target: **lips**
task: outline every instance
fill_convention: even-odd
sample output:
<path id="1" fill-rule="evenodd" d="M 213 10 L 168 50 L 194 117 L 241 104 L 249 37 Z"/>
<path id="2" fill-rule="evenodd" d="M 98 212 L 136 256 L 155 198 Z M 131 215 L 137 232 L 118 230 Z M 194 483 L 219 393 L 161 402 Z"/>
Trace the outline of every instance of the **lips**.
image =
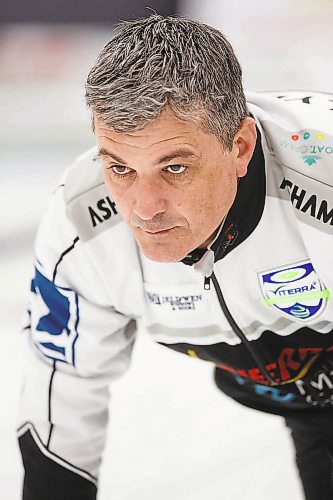
<path id="1" fill-rule="evenodd" d="M 164 233 L 174 228 L 172 227 L 168 228 L 162 229 L 157 229 L 151 230 L 140 228 L 140 229 L 149 234 L 157 234 Z"/>

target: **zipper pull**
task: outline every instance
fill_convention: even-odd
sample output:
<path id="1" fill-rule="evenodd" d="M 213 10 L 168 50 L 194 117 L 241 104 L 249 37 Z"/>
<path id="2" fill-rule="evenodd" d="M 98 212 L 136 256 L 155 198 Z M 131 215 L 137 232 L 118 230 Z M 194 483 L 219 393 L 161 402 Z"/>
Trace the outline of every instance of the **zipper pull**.
<path id="1" fill-rule="evenodd" d="M 211 286 L 210 285 L 211 277 L 209 276 L 205 276 L 204 281 L 204 289 L 206 290 L 210 290 Z"/>

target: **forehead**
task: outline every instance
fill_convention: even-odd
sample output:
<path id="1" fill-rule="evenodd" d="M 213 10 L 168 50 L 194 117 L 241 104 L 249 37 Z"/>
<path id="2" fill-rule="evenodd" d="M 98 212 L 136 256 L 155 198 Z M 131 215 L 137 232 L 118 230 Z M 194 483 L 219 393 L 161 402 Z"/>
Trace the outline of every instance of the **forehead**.
<path id="1" fill-rule="evenodd" d="M 186 121 L 178 118 L 169 107 L 166 107 L 156 119 L 149 123 L 141 129 L 136 129 L 129 132 L 117 132 L 112 128 L 106 125 L 96 117 L 95 120 L 95 133 L 97 142 L 104 145 L 108 143 L 113 145 L 134 147 L 148 149 L 161 148 L 176 144 L 187 145 L 191 147 L 199 149 L 208 142 L 214 134 L 207 134 L 201 129 L 200 124 L 194 121 Z"/>

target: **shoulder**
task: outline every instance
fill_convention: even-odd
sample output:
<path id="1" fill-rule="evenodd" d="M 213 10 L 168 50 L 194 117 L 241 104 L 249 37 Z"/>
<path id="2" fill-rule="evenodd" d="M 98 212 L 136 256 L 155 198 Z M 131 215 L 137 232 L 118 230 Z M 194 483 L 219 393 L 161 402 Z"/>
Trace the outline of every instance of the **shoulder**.
<path id="1" fill-rule="evenodd" d="M 289 92 L 276 92 L 248 93 L 247 96 L 250 110 L 264 134 L 269 150 L 279 163 L 301 174 L 331 186 L 333 185 L 333 94 L 305 91 L 300 92 L 293 91 Z"/>
<path id="2" fill-rule="evenodd" d="M 332 189 L 333 185 L 333 95 L 327 93 L 311 92 L 276 92 L 252 93 L 248 94 L 249 108 L 263 134 L 265 145 L 266 166 L 269 194 L 286 199 L 290 199 L 296 211 L 297 217 L 303 222 L 331 235 L 333 223 Z"/>
<path id="3" fill-rule="evenodd" d="M 77 158 L 77 160 L 70 166 L 66 169 L 63 179 L 63 193 L 67 215 L 76 228 L 82 240 L 89 240 L 109 228 L 122 222 L 122 218 L 118 212 L 116 205 L 107 191 L 103 179 L 101 166 L 98 159 L 96 148 L 92 148 Z"/>
<path id="4" fill-rule="evenodd" d="M 288 127 L 297 125 L 299 121 L 304 122 L 309 125 L 308 121 L 314 122 L 321 125 L 328 126 L 332 131 L 333 94 L 324 92 L 312 91 L 268 91 L 266 92 L 246 92 L 246 99 L 250 109 L 262 119 L 269 118 L 276 120 L 282 126 Z"/>

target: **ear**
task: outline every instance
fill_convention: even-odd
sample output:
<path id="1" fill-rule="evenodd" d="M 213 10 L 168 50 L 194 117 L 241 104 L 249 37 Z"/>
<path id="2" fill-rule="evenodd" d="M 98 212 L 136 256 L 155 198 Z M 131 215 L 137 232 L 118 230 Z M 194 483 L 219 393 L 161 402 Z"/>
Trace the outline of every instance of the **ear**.
<path id="1" fill-rule="evenodd" d="M 234 158 L 236 165 L 236 171 L 238 177 L 242 177 L 246 175 L 247 171 L 248 165 L 252 157 L 256 142 L 257 135 L 256 130 L 255 120 L 250 117 L 246 117 L 243 121 L 236 134 L 233 143 L 233 150 Z"/>

